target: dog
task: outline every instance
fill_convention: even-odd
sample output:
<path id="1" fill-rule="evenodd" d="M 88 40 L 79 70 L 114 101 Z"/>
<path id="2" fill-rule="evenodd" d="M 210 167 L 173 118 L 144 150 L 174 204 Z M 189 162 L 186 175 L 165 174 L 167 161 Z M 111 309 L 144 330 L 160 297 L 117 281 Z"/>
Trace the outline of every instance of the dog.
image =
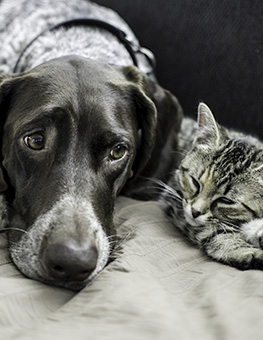
<path id="1" fill-rule="evenodd" d="M 0 107 L 2 146 L 0 177 L 0 190 L 8 205 L 7 227 L 10 255 L 15 265 L 25 276 L 46 283 L 74 290 L 81 289 L 95 278 L 108 262 L 113 249 L 116 232 L 113 221 L 115 197 L 120 194 L 147 200 L 153 193 L 146 189 L 148 177 L 164 179 L 174 167 L 174 158 L 169 155 L 177 148 L 177 137 L 182 117 L 182 110 L 177 98 L 151 79 L 153 63 L 150 51 L 141 48 L 129 26 L 113 11 L 86 0 L 76 0 L 70 3 L 66 0 L 57 0 L 55 7 L 52 0 L 39 1 L 33 0 L 3 0 L 0 4 L 0 37 L 2 46 L 0 53 Z"/>

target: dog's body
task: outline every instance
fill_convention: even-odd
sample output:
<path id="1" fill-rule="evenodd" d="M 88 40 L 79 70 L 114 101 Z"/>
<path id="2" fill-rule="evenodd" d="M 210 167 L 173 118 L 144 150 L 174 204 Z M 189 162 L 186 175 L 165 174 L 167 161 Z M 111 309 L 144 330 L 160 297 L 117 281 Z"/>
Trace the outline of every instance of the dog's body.
<path id="1" fill-rule="evenodd" d="M 0 62 L 0 72 L 4 72 L 8 73 L 12 72 L 20 54 L 27 45 L 38 35 L 44 31 L 62 22 L 78 18 L 87 18 L 101 20 L 116 27 L 125 32 L 134 45 L 139 45 L 138 41 L 129 27 L 118 14 L 108 8 L 103 7 L 86 0 L 72 2 L 60 0 L 55 3 L 50 0 L 39 1 L 17 0 L 2 0 L 1 4 L 0 19 L 0 39 L 1 43 Z M 55 32 L 48 32 L 35 42 L 28 50 L 22 59 L 18 68 L 17 72 L 28 70 L 50 59 L 57 58 L 69 54 L 73 54 L 117 65 L 131 65 L 133 64 L 129 54 L 126 49 L 113 34 L 103 28 L 97 27 L 92 27 L 88 26 L 82 27 L 75 27 L 65 35 L 65 31 L 62 29 Z M 149 70 L 149 66 L 142 56 L 140 62 L 140 67 L 145 73 Z"/>
<path id="2" fill-rule="evenodd" d="M 106 21 L 127 33 L 137 46 L 137 41 L 130 29 L 116 13 L 85 0 L 79 0 L 70 5 L 68 1 L 58 0 L 55 5 L 50 1 L 7 0 L 0 3 L 0 37 L 3 47 L 0 53 L 0 77 L 0 107 L 3 137 L 2 146 L 2 169 L 0 179 L 0 191 L 7 192 L 11 207 L 9 223 L 10 254 L 17 267 L 26 275 L 32 278 L 73 289 L 79 289 L 92 280 L 107 263 L 111 249 L 112 238 L 115 234 L 113 215 L 115 197 L 121 190 L 124 194 L 135 195 L 141 191 L 145 192 L 144 182 L 137 176 L 149 176 L 159 178 L 173 169 L 170 154 L 177 146 L 177 134 L 182 116 L 180 106 L 175 98 L 143 74 L 152 68 L 147 59 L 139 53 L 137 57 L 138 65 L 143 72 L 132 66 L 134 60 L 125 46 L 114 34 L 103 27 L 84 25 L 74 25 L 44 32 L 31 44 L 32 39 L 43 31 L 62 21 L 84 17 Z M 16 63 L 16 74 L 10 74 Z"/>

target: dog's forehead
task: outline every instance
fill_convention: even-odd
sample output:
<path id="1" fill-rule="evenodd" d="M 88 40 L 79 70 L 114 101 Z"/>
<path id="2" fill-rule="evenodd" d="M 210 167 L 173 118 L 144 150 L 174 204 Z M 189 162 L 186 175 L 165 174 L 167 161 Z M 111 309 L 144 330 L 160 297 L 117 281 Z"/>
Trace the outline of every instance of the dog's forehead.
<path id="1" fill-rule="evenodd" d="M 125 77 L 118 67 L 109 64 L 78 56 L 64 56 L 66 57 L 57 58 L 42 64 L 32 70 L 33 73 L 37 73 L 39 78 L 47 79 L 50 83 L 50 85 L 57 86 L 65 84 L 73 86 L 74 85 L 86 89 L 95 89 L 99 90 L 100 86 L 108 82 L 112 82 L 125 81 Z"/>
<path id="2" fill-rule="evenodd" d="M 118 121 L 123 120 L 121 117 L 125 111 L 125 119 L 129 120 L 127 96 L 123 96 L 117 91 L 122 85 L 115 84 L 125 84 L 127 81 L 123 73 L 116 67 L 81 57 L 69 56 L 52 60 L 37 67 L 20 78 L 19 83 L 12 99 L 12 109 L 7 120 L 12 122 L 14 129 L 18 120 L 20 125 L 42 116 L 46 112 L 51 113 L 53 108 L 69 112 L 79 120 L 100 120 L 98 125 L 103 127 L 103 123 L 114 122 L 116 116 L 120 117 Z M 103 110 L 106 114 L 100 115 Z M 103 118 L 106 122 L 102 122 Z"/>
<path id="3" fill-rule="evenodd" d="M 14 79 L 15 87 L 17 90 L 13 99 L 25 104 L 32 103 L 36 100 L 39 105 L 44 105 L 47 100 L 75 102 L 81 100 L 96 98 L 102 99 L 106 96 L 111 96 L 112 92 L 111 84 L 124 84 L 127 80 L 119 67 L 115 67 L 111 65 L 86 58 L 75 56 L 68 56 L 51 60 L 38 66 L 27 73 L 20 76 Z"/>

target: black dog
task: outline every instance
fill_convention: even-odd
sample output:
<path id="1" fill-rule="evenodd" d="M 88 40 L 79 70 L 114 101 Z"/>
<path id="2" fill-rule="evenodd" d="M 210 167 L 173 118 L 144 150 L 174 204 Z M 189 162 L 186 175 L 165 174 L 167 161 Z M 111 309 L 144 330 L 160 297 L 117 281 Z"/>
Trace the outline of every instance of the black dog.
<path id="1" fill-rule="evenodd" d="M 144 177 L 162 178 L 174 167 L 174 157 L 169 157 L 177 144 L 177 136 L 182 116 L 181 109 L 176 98 L 162 88 L 134 66 L 118 66 L 88 58 L 86 54 L 93 53 L 94 45 L 84 48 L 82 55 L 71 53 L 72 47 L 78 48 L 78 36 L 93 33 L 100 36 L 100 48 L 112 54 L 112 48 L 118 47 L 114 57 L 119 56 L 119 64 L 132 64 L 137 57 L 123 42 L 116 38 L 114 29 L 106 23 L 104 27 L 88 27 L 82 19 L 82 25 L 71 23 L 70 27 L 63 24 L 41 34 L 22 51 L 15 70 L 25 72 L 14 74 L 0 74 L 0 106 L 3 138 L 0 189 L 6 193 L 11 206 L 9 220 L 10 254 L 17 267 L 27 276 L 41 281 L 74 289 L 79 289 L 89 282 L 101 271 L 108 261 L 114 235 L 113 214 L 115 198 L 120 193 L 140 197 L 145 189 Z M 91 9 L 96 5 L 86 1 L 78 1 L 80 6 Z M 58 1 L 59 6 L 65 5 L 65 1 Z M 9 5 L 4 2 L 6 14 Z M 106 33 L 105 46 L 101 46 Z M 46 47 L 44 53 L 39 44 Z M 109 48 L 109 39 L 114 41 Z M 20 0 L 17 8 L 24 3 Z M 52 49 L 54 39 L 56 48 Z M 96 20 L 96 25 L 102 24 Z M 116 63 L 109 58 L 110 63 Z M 40 60 L 44 55 L 45 61 Z"/>

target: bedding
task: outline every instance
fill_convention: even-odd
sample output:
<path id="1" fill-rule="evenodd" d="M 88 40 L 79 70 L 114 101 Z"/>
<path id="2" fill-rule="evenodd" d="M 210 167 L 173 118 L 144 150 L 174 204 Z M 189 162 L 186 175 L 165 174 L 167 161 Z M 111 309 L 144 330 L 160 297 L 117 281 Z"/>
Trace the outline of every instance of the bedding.
<path id="1" fill-rule="evenodd" d="M 143 202 L 119 196 L 115 210 L 115 218 L 118 229 L 118 234 L 122 239 L 117 249 L 112 262 L 104 269 L 93 283 L 78 293 L 65 289 L 53 287 L 24 277 L 15 267 L 9 259 L 5 237 L 1 234 L 0 239 L 0 340 L 32 339 L 36 340 L 71 339 L 112 339 L 116 340 L 135 339 L 178 339 L 182 340 L 191 339 L 205 340 L 218 339 L 261 339 L 263 330 L 263 272 L 255 270 L 242 271 L 213 261 L 207 258 L 173 227 L 155 201 Z"/>

